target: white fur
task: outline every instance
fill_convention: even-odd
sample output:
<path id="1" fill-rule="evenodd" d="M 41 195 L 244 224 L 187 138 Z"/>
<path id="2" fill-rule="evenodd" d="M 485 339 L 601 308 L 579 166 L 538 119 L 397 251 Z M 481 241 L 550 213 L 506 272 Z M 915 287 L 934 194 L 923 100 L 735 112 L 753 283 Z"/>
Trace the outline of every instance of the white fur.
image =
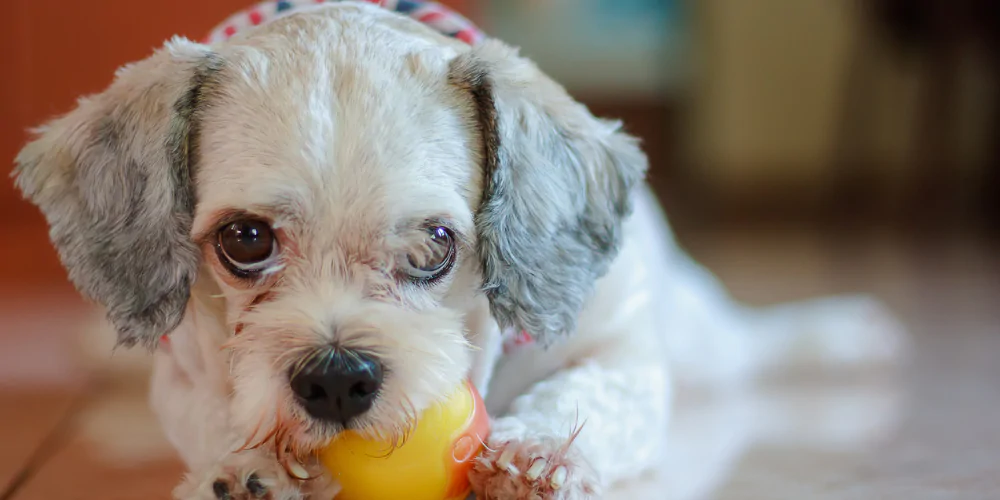
<path id="1" fill-rule="evenodd" d="M 213 498 L 212 485 L 222 480 L 235 492 L 256 472 L 277 498 L 324 498 L 337 488 L 324 481 L 302 482 L 284 471 L 322 472 L 308 454 L 341 431 L 336 427 L 312 421 L 293 399 L 285 376 L 299 352 L 333 342 L 378 352 L 392 370 L 374 407 L 361 421 L 361 429 L 373 435 L 401 436 L 413 415 L 444 396 L 465 377 L 472 377 L 485 396 L 495 424 L 488 451 L 472 476 L 481 498 L 581 499 L 594 497 L 613 483 L 636 476 L 658 460 L 668 426 L 674 382 L 733 383 L 801 361 L 834 365 L 884 359 L 898 348 L 898 327 L 876 302 L 859 297 L 755 311 L 734 303 L 710 274 L 692 262 L 676 244 L 651 192 L 645 186 L 635 191 L 635 212 L 625 225 L 622 250 L 585 305 L 574 336 L 547 349 L 533 348 L 501 357 L 501 333 L 480 290 L 480 273 L 474 254 L 474 215 L 482 189 L 481 138 L 467 125 L 474 112 L 468 98 L 448 84 L 448 63 L 467 48 L 374 7 L 340 5 L 290 16 L 212 48 L 228 63 L 229 78 L 212 91 L 213 105 L 201 115 L 201 153 L 196 180 L 197 206 L 191 236 L 203 236 L 202 267 L 183 321 L 156 355 L 151 402 L 191 473 L 176 493 L 178 498 Z M 272 220 L 283 245 L 282 269 L 254 284 L 235 282 L 220 266 L 210 241 L 220 216 L 231 210 L 247 211 Z M 427 218 L 445 218 L 463 235 L 457 267 L 446 282 L 427 290 L 401 285 L 374 269 L 388 265 L 418 237 L 408 226 Z M 275 447 L 291 447 L 293 457 L 276 457 Z M 251 307 L 251 301 L 267 291 L 268 298 Z M 264 439 L 274 429 L 283 439 Z"/>

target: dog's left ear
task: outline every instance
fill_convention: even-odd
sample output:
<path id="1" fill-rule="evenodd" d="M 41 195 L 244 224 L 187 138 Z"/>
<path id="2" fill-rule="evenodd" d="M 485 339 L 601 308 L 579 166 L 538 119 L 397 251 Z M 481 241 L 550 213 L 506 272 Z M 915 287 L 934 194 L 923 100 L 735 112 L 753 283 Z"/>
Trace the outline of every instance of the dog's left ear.
<path id="1" fill-rule="evenodd" d="M 642 180 L 648 163 L 635 138 L 622 133 L 620 123 L 596 119 L 583 105 L 573 100 L 566 91 L 513 49 L 491 39 L 454 59 L 451 66 L 450 81 L 471 94 L 477 109 L 479 126 L 483 139 L 483 196 L 476 218 L 479 254 L 484 276 L 484 285 L 494 316 L 503 328 L 522 329 L 544 345 L 574 331 L 584 301 L 591 295 L 595 281 L 605 273 L 618 251 L 624 219 L 630 214 L 632 189 Z"/>
<path id="2" fill-rule="evenodd" d="M 39 129 L 39 136 L 23 148 L 16 160 L 16 184 L 41 209 L 50 226 L 50 235 L 70 278 L 81 293 L 105 306 L 109 319 L 117 326 L 119 344 L 155 346 L 159 336 L 171 332 L 182 320 L 199 264 L 199 252 L 190 237 L 195 198 L 191 160 L 197 134 L 195 116 L 206 82 L 222 63 L 206 46 L 176 38 L 147 59 L 121 69 L 107 91 L 79 101 L 77 109 Z"/>

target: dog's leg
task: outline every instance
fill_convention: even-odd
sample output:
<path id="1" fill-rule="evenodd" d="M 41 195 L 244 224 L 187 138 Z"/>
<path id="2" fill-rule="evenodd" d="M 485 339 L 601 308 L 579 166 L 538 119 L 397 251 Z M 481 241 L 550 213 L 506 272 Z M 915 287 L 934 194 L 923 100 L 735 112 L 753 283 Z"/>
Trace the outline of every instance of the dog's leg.
<path id="1" fill-rule="evenodd" d="M 639 474 L 653 462 L 662 446 L 667 428 L 668 390 L 665 371 L 660 364 L 616 362 L 608 358 L 593 358 L 561 371 L 536 385 L 515 400 L 506 416 L 495 419 L 487 450 L 470 476 L 479 499 L 580 499 L 599 498 L 603 488 L 612 482 Z"/>
<path id="2" fill-rule="evenodd" d="M 894 360 L 906 346 L 905 328 L 882 303 L 875 298 L 863 295 L 847 295 L 821 298 L 756 309 L 744 309 L 742 314 L 746 322 L 762 340 L 761 355 L 764 368 L 784 368 L 793 365 L 834 366 L 884 362 Z"/>
<path id="3" fill-rule="evenodd" d="M 188 422 L 186 430 L 182 438 L 179 448 L 188 460 L 190 471 L 173 493 L 176 500 L 244 500 L 255 499 L 278 500 L 298 500 L 302 499 L 331 500 L 336 492 L 336 486 L 318 463 L 311 462 L 305 466 L 293 463 L 287 471 L 280 463 L 274 452 L 266 447 L 243 451 L 232 451 L 240 448 L 241 442 L 232 436 L 226 437 L 230 430 L 224 412 L 208 412 L 203 408 L 212 406 L 211 395 L 198 394 L 198 389 L 193 388 L 185 395 L 182 387 L 173 391 L 171 402 L 181 404 L 180 409 L 186 409 L 191 420 L 202 418 L 202 422 Z M 199 405 L 183 405 L 184 401 L 201 403 Z M 305 481 L 295 477 L 311 478 Z"/>
<path id="4" fill-rule="evenodd" d="M 620 255 L 581 312 L 578 331 L 572 338 L 546 349 L 531 349 L 506 357 L 498 366 L 486 402 L 495 419 L 487 450 L 471 475 L 479 499 L 579 500 L 600 497 L 602 490 L 615 482 L 637 476 L 655 464 L 665 445 L 670 413 L 671 381 L 663 345 L 664 324 L 659 320 L 662 308 L 657 284 L 663 282 L 661 266 L 648 264 L 664 257 L 656 229 L 642 226 L 650 221 L 644 216 L 629 223 L 633 234 L 648 234 L 653 241 L 633 239 L 624 245 Z"/>
<path id="5" fill-rule="evenodd" d="M 635 290 L 649 290 L 657 304 L 654 311 L 661 329 L 673 377 L 677 383 L 706 385 L 741 384 L 764 372 L 786 370 L 794 365 L 831 366 L 892 361 L 904 352 L 908 345 L 904 327 L 880 301 L 864 296 L 830 297 L 757 308 L 739 303 L 712 272 L 692 259 L 677 242 L 652 192 L 645 188 L 637 193 L 635 215 L 630 223 L 632 243 L 626 246 L 619 260 L 644 263 L 644 277 L 616 287 L 620 296 Z M 597 304 L 616 300 L 613 295 L 602 298 Z"/>
<path id="6" fill-rule="evenodd" d="M 172 337 L 170 353 L 162 351 L 157 354 L 151 382 L 151 404 L 163 423 L 168 438 L 178 450 L 190 471 L 173 493 L 177 500 L 241 500 L 246 499 L 289 500 L 307 499 L 328 500 L 334 497 L 334 486 L 320 468 L 314 464 L 293 471 L 297 476 L 317 478 L 304 481 L 291 477 L 272 452 L 265 447 L 234 453 L 244 443 L 230 424 L 230 408 L 225 381 L 212 375 L 212 369 L 225 366 L 198 356 L 196 346 L 191 344 L 194 338 L 181 329 Z M 214 353 L 219 349 L 208 349 Z"/>
<path id="7" fill-rule="evenodd" d="M 326 479 L 318 467 L 294 471 L 299 476 L 321 476 L 317 480 L 301 481 L 291 477 L 280 464 L 274 453 L 264 448 L 239 452 L 230 451 L 240 447 L 238 440 L 231 436 L 224 409 L 210 410 L 214 401 L 216 407 L 222 399 L 216 394 L 205 394 L 197 388 L 174 387 L 168 400 L 160 400 L 158 406 L 177 404 L 177 414 L 184 413 L 188 415 L 176 415 L 183 427 L 170 437 L 179 443 L 178 448 L 186 459 L 190 471 L 173 493 L 176 500 L 239 500 L 244 499 L 293 500 L 312 498 L 329 500 L 333 495 L 310 497 L 307 493 L 316 489 Z"/>
<path id="8" fill-rule="evenodd" d="M 470 476 L 479 499 L 557 499 L 574 500 L 600 497 L 601 491 L 610 484 L 639 474 L 651 466 L 662 450 L 668 425 L 670 390 L 668 376 L 651 308 L 641 305 L 629 308 L 613 306 L 610 299 L 630 277 L 626 272 L 608 279 L 580 321 L 585 326 L 572 341 L 544 350 L 535 350 L 513 356 L 500 366 L 487 403 L 494 415 L 502 415 L 495 419 L 487 450 Z M 555 373 L 528 387 L 538 373 Z M 604 303 L 617 313 L 604 308 Z"/>
<path id="9" fill-rule="evenodd" d="M 861 295 L 830 297 L 756 308 L 737 303 L 712 274 L 683 255 L 672 268 L 661 295 L 670 298 L 664 321 L 669 324 L 666 340 L 672 369 L 680 382 L 712 384 L 746 382 L 761 374 L 801 366 L 816 367 L 835 367 L 892 361 L 900 356 L 908 345 L 904 327 L 881 302 L 871 297 Z"/>

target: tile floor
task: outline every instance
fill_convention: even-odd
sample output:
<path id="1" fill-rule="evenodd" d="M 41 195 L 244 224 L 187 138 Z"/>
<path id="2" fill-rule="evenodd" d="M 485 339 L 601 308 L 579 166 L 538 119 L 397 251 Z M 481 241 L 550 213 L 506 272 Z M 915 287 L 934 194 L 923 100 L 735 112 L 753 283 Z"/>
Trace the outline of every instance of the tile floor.
<path id="1" fill-rule="evenodd" d="M 718 394 L 686 394 L 679 403 L 666 462 L 654 473 L 618 488 L 608 497 L 618 499 L 935 499 L 1000 499 L 1000 252 L 974 239 L 909 240 L 857 236 L 844 240 L 811 233 L 747 231 L 680 235 L 694 255 L 717 272 L 739 298 L 758 304 L 833 292 L 871 291 L 887 299 L 912 330 L 915 348 L 909 360 L 898 367 L 774 382 L 761 387 Z M 81 356 L 79 329 L 88 311 L 63 282 L 51 285 L 0 289 L 0 500 L 117 500 L 166 498 L 182 472 L 145 406 L 144 382 L 139 372 L 104 373 Z"/>

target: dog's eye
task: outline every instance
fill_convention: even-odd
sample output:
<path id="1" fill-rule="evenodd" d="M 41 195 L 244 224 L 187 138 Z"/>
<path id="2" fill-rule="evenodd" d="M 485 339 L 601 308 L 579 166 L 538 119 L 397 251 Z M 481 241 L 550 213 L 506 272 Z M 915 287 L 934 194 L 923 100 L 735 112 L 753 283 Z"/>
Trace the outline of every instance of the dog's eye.
<path id="1" fill-rule="evenodd" d="M 424 248 L 419 251 L 413 252 L 406 255 L 403 271 L 414 281 L 426 283 L 431 282 L 441 277 L 449 271 L 454 261 L 456 252 L 455 240 L 453 234 L 448 228 L 437 226 L 428 229 L 429 235 L 425 242 Z"/>
<path id="2" fill-rule="evenodd" d="M 265 221 L 251 219 L 230 222 L 218 231 L 218 249 L 221 259 L 230 269 L 235 274 L 243 276 L 261 271 L 269 265 L 277 253 L 277 242 L 271 227 Z"/>

